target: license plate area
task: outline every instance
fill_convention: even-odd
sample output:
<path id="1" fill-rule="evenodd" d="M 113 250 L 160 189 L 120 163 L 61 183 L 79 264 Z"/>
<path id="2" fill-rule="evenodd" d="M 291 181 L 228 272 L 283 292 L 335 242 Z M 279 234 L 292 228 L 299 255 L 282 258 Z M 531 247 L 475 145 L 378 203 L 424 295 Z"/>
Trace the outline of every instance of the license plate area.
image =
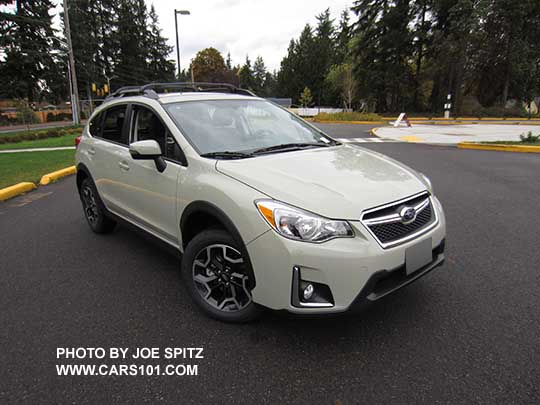
<path id="1" fill-rule="evenodd" d="M 425 266 L 432 262 L 432 239 L 428 238 L 406 249 L 405 256 L 406 274 L 409 275 L 420 269 Z"/>

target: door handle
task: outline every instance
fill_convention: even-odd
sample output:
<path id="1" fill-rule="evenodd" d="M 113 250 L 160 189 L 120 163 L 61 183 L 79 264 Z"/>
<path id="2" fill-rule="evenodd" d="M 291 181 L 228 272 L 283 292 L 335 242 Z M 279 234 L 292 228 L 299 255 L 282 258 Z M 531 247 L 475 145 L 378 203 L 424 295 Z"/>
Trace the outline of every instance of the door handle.
<path id="1" fill-rule="evenodd" d="M 95 148 L 92 147 L 88 149 L 88 154 L 93 155 L 95 155 L 96 151 Z"/>
<path id="2" fill-rule="evenodd" d="M 118 165 L 122 170 L 127 171 L 129 170 L 129 166 L 127 162 L 123 161 L 120 161 L 118 164 Z"/>

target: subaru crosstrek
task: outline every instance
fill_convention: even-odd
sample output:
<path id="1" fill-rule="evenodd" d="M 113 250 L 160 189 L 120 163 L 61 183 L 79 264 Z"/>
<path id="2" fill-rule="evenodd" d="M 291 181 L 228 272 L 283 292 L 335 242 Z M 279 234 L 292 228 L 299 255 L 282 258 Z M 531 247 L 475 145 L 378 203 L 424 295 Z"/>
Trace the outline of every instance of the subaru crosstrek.
<path id="1" fill-rule="evenodd" d="M 126 221 L 162 240 L 182 252 L 181 269 L 185 285 L 194 301 L 207 314 L 222 321 L 242 322 L 254 319 L 264 308 L 309 314 L 337 313 L 381 298 L 421 277 L 444 262 L 445 219 L 442 207 L 425 176 L 386 156 L 357 146 L 336 141 L 311 124 L 273 103 L 231 86 L 175 83 L 121 88 L 95 111 L 84 129 L 76 151 L 77 184 L 87 222 L 95 233 L 111 232 L 119 220 Z"/>

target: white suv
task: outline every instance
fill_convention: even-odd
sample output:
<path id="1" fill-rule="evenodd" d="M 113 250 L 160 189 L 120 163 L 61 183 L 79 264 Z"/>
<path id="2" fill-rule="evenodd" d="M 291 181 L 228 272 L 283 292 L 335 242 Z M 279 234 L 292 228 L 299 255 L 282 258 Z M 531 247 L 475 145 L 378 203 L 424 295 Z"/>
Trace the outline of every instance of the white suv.
<path id="1" fill-rule="evenodd" d="M 227 84 L 172 83 L 120 89 L 95 111 L 84 130 L 77 148 L 77 183 L 86 218 L 92 230 L 98 233 L 111 232 L 118 220 L 127 221 L 183 252 L 181 269 L 187 289 L 196 303 L 207 314 L 223 321 L 240 322 L 255 318 L 263 307 L 297 313 L 317 314 L 342 312 L 356 305 L 377 300 L 426 274 L 444 262 L 445 220 L 443 210 L 425 176 L 387 157 L 354 145 L 341 144 L 297 116 L 270 102 Z"/>

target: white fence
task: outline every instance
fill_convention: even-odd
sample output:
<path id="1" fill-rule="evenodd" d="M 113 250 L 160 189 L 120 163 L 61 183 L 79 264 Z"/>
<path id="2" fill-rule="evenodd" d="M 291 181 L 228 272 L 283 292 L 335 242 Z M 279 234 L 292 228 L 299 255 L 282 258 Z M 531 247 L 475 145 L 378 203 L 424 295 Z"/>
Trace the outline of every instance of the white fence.
<path id="1" fill-rule="evenodd" d="M 316 108 L 289 108 L 289 112 L 290 111 L 298 115 L 305 117 L 311 117 L 315 116 L 320 113 L 336 113 L 343 112 L 344 110 L 340 108 L 320 108 L 314 107 Z"/>

